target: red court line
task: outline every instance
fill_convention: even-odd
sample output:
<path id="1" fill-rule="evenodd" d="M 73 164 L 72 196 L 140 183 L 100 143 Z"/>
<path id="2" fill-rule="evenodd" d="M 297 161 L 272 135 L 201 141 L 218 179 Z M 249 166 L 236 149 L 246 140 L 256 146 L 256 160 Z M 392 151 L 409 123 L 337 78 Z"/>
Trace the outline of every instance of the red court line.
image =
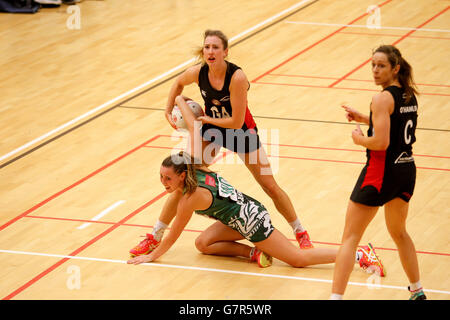
<path id="1" fill-rule="evenodd" d="M 0 227 L 0 231 L 1 231 L 10 225 L 49 202 L 54 199 L 77 186 L 101 172 L 126 157 L 138 150 L 147 144 L 155 140 L 161 136 L 157 135 L 138 146 L 115 159 L 98 169 L 81 179 L 69 186 L 56 193 L 27 210 L 21 214 L 14 218 L 9 221 Z"/>
<path id="2" fill-rule="evenodd" d="M 53 220 L 67 221 L 72 222 L 86 222 L 90 223 L 111 224 L 117 224 L 114 222 L 101 221 L 93 220 L 80 219 L 66 218 L 50 217 L 40 216 L 36 216 L 28 215 L 26 218 L 44 219 Z M 416 251 L 416 253 L 435 255 L 446 256 L 450 256 L 450 254 L 438 252 L 422 251 Z M 136 227 L 147 228 L 153 228 L 153 225 L 131 224 L 124 223 L 120 226 Z M 325 242 L 319 241 L 312 241 L 313 243 L 329 245 L 340 246 L 342 243 Z M 383 250 L 394 251 L 398 251 L 397 249 L 393 248 L 376 247 L 376 249 Z M 185 229 L 182 231 L 189 232 L 193 232 L 200 233 L 205 230 Z M 291 241 L 296 241 L 296 239 L 288 239 Z M 170 228 L 167 229 L 170 230 Z"/>
<path id="3" fill-rule="evenodd" d="M 336 77 L 322 76 L 316 76 L 302 75 L 282 74 L 277 74 L 271 73 L 270 76 L 290 77 L 299 78 L 323 79 L 330 80 L 337 80 L 340 79 Z M 416 85 L 423 86 L 442 87 L 446 87 L 444 88 L 450 87 L 450 85 L 440 84 L 432 84 L 416 83 Z M 356 79 L 348 78 L 342 81 L 346 81 L 365 82 L 373 83 L 374 81 L 373 80 L 365 79 Z"/>
<path id="4" fill-rule="evenodd" d="M 337 151 L 360 152 L 366 152 L 365 150 L 357 149 L 351 149 L 339 148 L 329 147 L 307 146 L 303 145 L 285 144 L 280 144 L 268 143 L 262 142 L 263 145 L 277 146 L 288 147 L 299 148 L 314 149 L 332 151 Z M 435 158 L 450 159 L 450 156 L 442 156 L 418 154 L 414 154 L 415 157 L 430 157 Z M 168 137 L 173 138 L 171 137 L 182 138 L 187 138 L 183 136 L 158 135 L 161 137 Z M 157 147 L 155 148 L 168 149 L 175 149 L 172 147 L 160 146 L 156 146 Z M 145 145 L 144 147 L 151 148 L 155 147 L 155 146 L 149 146 Z M 177 148 L 181 150 L 183 148 Z"/>
<path id="5" fill-rule="evenodd" d="M 337 163 L 358 164 L 365 164 L 365 162 L 354 161 L 340 160 L 333 159 L 313 158 L 304 157 L 284 156 L 267 154 L 268 157 L 280 158 L 285 159 L 303 160 L 314 161 L 328 162 Z M 185 150 L 182 148 L 175 147 L 159 146 L 145 146 L 143 147 L 150 148 L 162 149 L 179 150 Z M 450 171 L 450 169 L 442 168 L 429 167 L 425 167 L 417 166 L 417 169 L 435 170 L 440 171 Z"/>
<path id="6" fill-rule="evenodd" d="M 140 212 L 167 194 L 167 191 L 164 191 L 146 203 L 118 222 L 113 224 L 112 226 L 68 255 L 73 257 L 82 251 L 120 226 Z M 39 274 L 29 281 L 2 299 L 4 300 L 8 300 L 12 298 L 32 285 L 71 258 L 63 258 L 53 265 Z M 118 158 L 114 160 L 107 165 L 101 168 L 109 166 L 135 151 L 141 148 L 146 144 L 150 142 L 155 140 L 161 136 L 158 135 L 135 148 Z M 228 153 L 226 152 L 214 159 L 213 163 L 219 160 L 221 156 L 225 156 Z M 19 217 L 26 217 L 26 215 L 22 215 Z M 86 180 L 82 180 L 80 183 Z"/>
<path id="7" fill-rule="evenodd" d="M 268 74 L 279 68 L 304 53 L 315 47 L 326 40 L 338 33 L 342 30 L 348 27 L 344 26 L 343 26 L 342 27 L 321 39 L 304 49 L 293 56 L 289 58 L 273 68 L 259 76 L 250 82 L 254 83 L 256 82 Z M 345 25 L 350 25 L 354 24 L 354 23 L 369 14 L 366 12 Z M 392 1 L 393 0 L 388 0 L 377 6 L 381 7 L 388 3 Z"/>
<path id="8" fill-rule="evenodd" d="M 140 207 L 118 222 L 114 224 L 106 230 L 68 255 L 74 256 L 78 254 L 88 247 L 114 230 L 143 210 L 167 194 L 168 192 L 164 191 Z M 2 300 L 8 300 L 13 298 L 17 295 L 25 290 L 70 259 L 71 258 L 63 258 L 51 266 L 5 297 Z M 126 153 L 120 157 L 116 159 L 82 179 L 67 188 L 63 189 L 65 192 L 88 179 L 94 175 L 110 166 L 135 151 L 143 147 L 148 143 L 155 140 L 160 136 L 158 135 Z M 63 193 L 64 192 L 59 192 L 35 206 L 31 209 L 26 211 L 28 214 Z M 12 224 L 12 222 L 4 225 L 3 229 L 7 226 Z M 26 214 L 21 214 L 19 219 L 26 216 Z M 106 223 L 97 221 L 96 221 L 93 223 Z M 12 219 L 13 222 L 17 221 L 18 219 Z M 216 161 L 220 158 L 221 157 L 217 157 Z M 223 156 L 227 155 L 223 152 Z"/>
<path id="9" fill-rule="evenodd" d="M 289 83 L 281 83 L 269 82 L 265 81 L 263 82 L 259 81 L 255 84 L 272 85 L 288 86 L 305 87 L 311 88 L 330 89 L 344 90 L 361 91 L 365 91 L 378 92 L 381 90 L 369 89 L 359 88 L 339 87 L 334 86 L 334 87 L 325 86 L 313 85 L 293 84 Z M 450 94 L 432 93 L 430 93 L 420 92 L 421 95 L 442 96 L 450 96 Z"/>
<path id="10" fill-rule="evenodd" d="M 386 36 L 397 37 L 401 37 L 401 35 L 389 34 L 372 33 L 354 32 L 344 31 L 340 33 L 343 34 L 351 34 L 360 35 L 379 36 Z M 445 37 L 441 37 L 423 36 L 410 36 L 410 38 L 416 38 L 433 39 L 446 40 L 450 40 L 450 38 Z"/>
<path id="11" fill-rule="evenodd" d="M 68 255 L 70 256 L 74 256 L 78 254 L 85 249 L 97 241 L 105 236 L 128 220 L 164 196 L 167 192 L 165 191 L 160 194 L 152 199 L 112 226 L 74 251 Z M 39 274 L 29 281 L 2 299 L 5 300 L 9 300 L 26 289 L 51 272 L 57 268 L 65 262 L 69 260 L 69 258 L 63 258 L 53 265 Z"/>
<path id="12" fill-rule="evenodd" d="M 261 144 L 268 145 L 269 145 L 289 147 L 301 148 L 314 149 L 334 151 L 338 151 L 357 152 L 366 152 L 365 150 L 353 149 L 336 148 L 328 147 L 307 146 L 302 145 L 282 144 L 263 143 Z M 450 159 L 450 156 L 441 156 L 429 155 L 417 154 L 413 154 L 413 156 L 418 157 L 430 157 L 435 158 Z"/>
<path id="13" fill-rule="evenodd" d="M 270 157 L 274 157 L 288 159 L 302 160 L 317 161 L 330 162 L 339 163 L 360 164 L 365 164 L 365 162 L 348 161 L 342 160 L 327 159 L 313 158 L 294 157 L 292 156 L 274 156 L 269 154 L 266 156 Z M 431 167 L 427 167 L 417 166 L 417 169 L 433 170 L 442 171 L 449 171 L 450 173 L 450 169 L 442 168 Z"/>
<path id="14" fill-rule="evenodd" d="M 450 8 L 450 6 L 449 6 L 432 17 L 423 23 L 416 27 L 416 29 L 412 30 L 407 33 L 400 38 L 395 41 L 392 45 L 396 45 L 397 44 L 415 32 L 419 29 L 444 13 Z M 361 68 L 373 59 L 371 57 L 365 61 L 361 64 L 352 70 L 336 81 L 329 85 L 330 88 L 333 87 L 338 84 L 350 75 L 352 74 Z"/>

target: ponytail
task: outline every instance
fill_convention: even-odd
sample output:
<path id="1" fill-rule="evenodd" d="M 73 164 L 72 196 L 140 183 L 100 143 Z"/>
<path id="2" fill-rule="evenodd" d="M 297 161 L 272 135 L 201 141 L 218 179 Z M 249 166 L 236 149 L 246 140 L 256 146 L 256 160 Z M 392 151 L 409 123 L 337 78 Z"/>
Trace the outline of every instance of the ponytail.
<path id="1" fill-rule="evenodd" d="M 389 45 L 382 45 L 376 49 L 373 53 L 380 52 L 386 54 L 386 55 L 393 69 L 398 65 L 400 65 L 399 71 L 397 75 L 400 85 L 404 88 L 406 97 L 404 102 L 408 103 L 414 94 L 419 95 L 416 84 L 414 83 L 412 67 L 402 56 L 399 50 L 395 46 Z"/>
<path id="2" fill-rule="evenodd" d="M 164 159 L 161 165 L 167 168 L 172 167 L 175 173 L 179 176 L 182 172 L 186 172 L 185 185 L 185 190 L 184 188 L 185 193 L 189 194 L 193 193 L 196 189 L 198 184 L 196 176 L 196 171 L 199 166 L 195 160 L 196 159 L 192 157 L 187 153 L 182 151 L 171 155 Z"/>

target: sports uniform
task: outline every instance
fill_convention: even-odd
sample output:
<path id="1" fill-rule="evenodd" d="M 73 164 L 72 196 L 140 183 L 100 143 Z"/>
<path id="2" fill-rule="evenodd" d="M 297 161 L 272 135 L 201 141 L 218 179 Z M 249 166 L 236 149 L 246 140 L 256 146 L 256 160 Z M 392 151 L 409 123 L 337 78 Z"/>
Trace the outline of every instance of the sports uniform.
<path id="1" fill-rule="evenodd" d="M 222 146 L 234 152 L 243 153 L 248 153 L 258 149 L 260 146 L 260 142 L 256 125 L 247 105 L 245 116 L 244 123 L 241 129 L 232 129 L 219 127 L 211 124 L 203 124 L 201 131 L 202 135 L 205 140 L 210 141 L 219 146 Z M 198 83 L 205 105 L 205 114 L 210 117 L 215 118 L 224 118 L 232 116 L 232 107 L 230 101 L 230 92 L 229 88 L 233 74 L 237 70 L 241 68 L 236 65 L 227 61 L 227 68 L 224 83 L 221 90 L 217 90 L 210 84 L 208 76 L 209 67 L 206 63 L 201 67 L 198 79 Z"/>
<path id="2" fill-rule="evenodd" d="M 412 145 L 416 140 L 415 135 L 415 131 L 417 123 L 417 101 L 415 96 L 412 96 L 408 103 L 405 102 L 405 96 L 404 89 L 396 86 L 389 86 L 383 90 L 389 92 L 394 97 L 394 110 L 390 117 L 390 143 L 387 149 L 383 151 L 376 151 L 367 149 L 367 162 L 360 175 L 352 193 L 350 199 L 355 202 L 370 206 L 381 206 L 395 198 L 399 197 L 408 203 L 413 194 L 416 176 L 416 168 L 412 154 Z M 371 113 L 368 134 L 369 137 L 373 135 L 372 111 Z"/>
<path id="3" fill-rule="evenodd" d="M 198 187 L 206 188 L 211 192 L 213 200 L 209 208 L 205 210 L 195 210 L 196 213 L 219 221 L 237 231 L 246 239 L 252 242 L 257 242 L 267 239 L 274 230 L 267 210 L 260 202 L 242 193 L 229 184 L 225 179 L 216 173 L 212 172 L 207 172 L 200 170 L 196 170 L 196 175 L 198 183 Z"/>

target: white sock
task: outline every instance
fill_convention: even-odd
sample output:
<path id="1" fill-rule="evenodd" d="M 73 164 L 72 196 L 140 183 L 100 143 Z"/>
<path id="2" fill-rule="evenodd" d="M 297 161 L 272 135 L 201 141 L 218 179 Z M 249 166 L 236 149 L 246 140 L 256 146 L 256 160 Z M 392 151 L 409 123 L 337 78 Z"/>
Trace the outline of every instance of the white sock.
<path id="1" fill-rule="evenodd" d="M 305 231 L 305 230 L 301 224 L 298 218 L 297 219 L 289 223 L 292 228 L 294 232 L 295 235 L 296 233 Z"/>
<path id="2" fill-rule="evenodd" d="M 329 299 L 330 300 L 343 300 L 343 295 L 339 294 L 332 293 Z"/>
<path id="3" fill-rule="evenodd" d="M 158 220 L 155 225 L 153 229 L 152 234 L 153 235 L 155 240 L 157 241 L 161 241 L 163 235 L 165 230 L 168 226 L 168 225 Z"/>
<path id="4" fill-rule="evenodd" d="M 409 288 L 411 292 L 417 291 L 422 289 L 422 286 L 419 280 L 418 282 L 410 284 Z"/>

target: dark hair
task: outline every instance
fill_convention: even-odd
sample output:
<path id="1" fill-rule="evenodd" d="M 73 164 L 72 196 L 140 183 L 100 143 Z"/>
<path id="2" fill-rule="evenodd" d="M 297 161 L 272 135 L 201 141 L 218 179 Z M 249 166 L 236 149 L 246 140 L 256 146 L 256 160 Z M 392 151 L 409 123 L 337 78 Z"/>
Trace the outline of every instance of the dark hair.
<path id="1" fill-rule="evenodd" d="M 209 36 L 217 36 L 221 41 L 223 45 L 223 49 L 226 50 L 228 47 L 228 39 L 226 35 L 221 31 L 219 30 L 215 30 L 207 29 L 204 33 L 203 37 L 203 41 Z M 203 45 L 196 50 L 196 55 L 199 59 L 200 60 L 204 62 L 203 55 Z"/>
<path id="2" fill-rule="evenodd" d="M 394 68 L 398 65 L 401 65 L 397 76 L 400 84 L 405 90 L 406 97 L 405 101 L 408 102 L 414 94 L 418 95 L 419 93 L 413 79 L 413 74 L 411 65 L 403 58 L 399 50 L 395 46 L 391 45 L 382 45 L 372 52 L 374 54 L 378 52 L 383 53 L 386 55 L 391 66 Z"/>
<path id="3" fill-rule="evenodd" d="M 174 172 L 179 176 L 182 172 L 186 172 L 185 185 L 185 192 L 189 194 L 195 191 L 198 184 L 195 172 L 200 165 L 196 163 L 198 163 L 195 158 L 191 157 L 188 153 L 182 151 L 180 152 L 169 156 L 163 160 L 162 165 L 167 168 L 173 168 Z"/>

